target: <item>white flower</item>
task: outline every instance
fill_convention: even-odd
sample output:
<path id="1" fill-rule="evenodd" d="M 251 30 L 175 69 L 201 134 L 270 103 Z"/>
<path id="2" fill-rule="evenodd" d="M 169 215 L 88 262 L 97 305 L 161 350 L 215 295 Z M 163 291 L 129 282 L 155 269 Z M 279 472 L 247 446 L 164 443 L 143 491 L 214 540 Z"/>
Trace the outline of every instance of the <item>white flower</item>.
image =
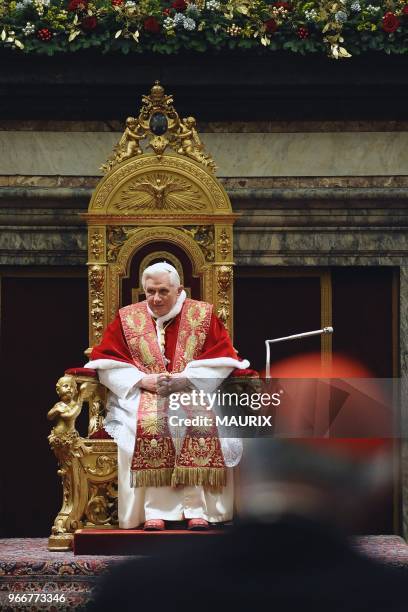
<path id="1" fill-rule="evenodd" d="M 200 16 L 201 12 L 197 5 L 193 3 L 189 4 L 188 5 L 186 11 L 186 15 L 189 17 L 196 19 Z"/>
<path id="2" fill-rule="evenodd" d="M 213 11 L 221 9 L 220 8 L 220 2 L 219 2 L 216 0 L 209 0 L 206 2 L 206 6 L 207 10 Z"/>
<path id="3" fill-rule="evenodd" d="M 165 18 L 163 22 L 163 27 L 167 30 L 173 29 L 174 27 L 174 22 L 172 18 L 168 16 L 168 17 Z"/>
<path id="4" fill-rule="evenodd" d="M 360 12 L 361 10 L 361 6 L 359 2 L 357 1 L 356 1 L 352 3 L 350 7 L 352 11 L 356 12 Z"/>
<path id="5" fill-rule="evenodd" d="M 125 3 L 125 8 L 135 8 L 137 3 L 132 0 L 127 0 Z"/>
<path id="6" fill-rule="evenodd" d="M 32 0 L 31 4 L 32 3 L 40 17 L 44 14 L 44 8 L 50 6 L 50 0 Z"/>
<path id="7" fill-rule="evenodd" d="M 35 32 L 36 28 L 31 22 L 27 22 L 25 26 L 22 28 L 22 32 L 23 32 L 25 36 L 29 36 L 33 34 Z"/>
<path id="8" fill-rule="evenodd" d="M 229 35 L 233 37 L 239 36 L 242 31 L 242 28 L 234 23 L 230 25 L 232 26 L 227 27 L 227 29 L 226 30 Z"/>
<path id="9" fill-rule="evenodd" d="M 281 6 L 278 7 L 274 6 L 271 11 L 272 16 L 277 19 L 285 19 L 289 16 L 289 11 L 285 8 Z"/>
<path id="10" fill-rule="evenodd" d="M 317 21 L 318 17 L 318 13 L 316 9 L 313 9 L 309 10 L 305 10 L 305 17 L 307 21 Z"/>
<path id="11" fill-rule="evenodd" d="M 366 8 L 366 11 L 371 14 L 374 15 L 379 11 L 380 11 L 380 7 L 369 4 Z"/>
<path id="12" fill-rule="evenodd" d="M 174 15 L 173 22 L 175 27 L 180 26 L 184 26 L 185 16 L 181 13 L 177 13 Z"/>
<path id="13" fill-rule="evenodd" d="M 31 5 L 31 0 L 21 0 L 16 3 L 16 8 L 17 10 L 21 10 L 30 5 Z"/>
<path id="14" fill-rule="evenodd" d="M 337 11 L 335 15 L 335 20 L 339 23 L 345 23 L 347 20 L 347 13 L 346 13 L 343 11 Z"/>
<path id="15" fill-rule="evenodd" d="M 193 19 L 189 17 L 185 17 L 184 22 L 184 29 L 191 31 L 195 30 L 196 26 L 196 22 Z"/>

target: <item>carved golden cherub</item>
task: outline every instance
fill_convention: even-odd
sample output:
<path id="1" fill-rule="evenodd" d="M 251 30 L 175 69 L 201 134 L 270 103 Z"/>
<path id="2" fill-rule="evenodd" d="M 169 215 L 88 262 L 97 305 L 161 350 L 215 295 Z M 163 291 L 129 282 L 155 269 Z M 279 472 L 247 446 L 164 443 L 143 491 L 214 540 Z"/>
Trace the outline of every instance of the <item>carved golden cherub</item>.
<path id="1" fill-rule="evenodd" d="M 199 137 L 196 127 L 196 122 L 195 118 L 190 116 L 191 117 L 184 118 L 180 123 L 177 138 L 180 142 L 180 146 L 177 152 L 185 155 L 215 170 L 215 164 L 211 157 L 204 153 L 204 146 Z"/>
<path id="2" fill-rule="evenodd" d="M 229 287 L 231 283 L 231 271 L 230 267 L 224 265 L 219 268 L 218 273 L 218 284 L 220 288 L 220 290 L 226 292 Z"/>
<path id="3" fill-rule="evenodd" d="M 93 383 L 83 383 L 78 394 L 76 381 L 74 377 L 70 375 L 65 375 L 59 379 L 56 385 L 56 390 L 61 400 L 55 404 L 47 414 L 47 419 L 52 420 L 57 419 L 57 423 L 53 428 L 53 433 L 57 435 L 66 434 L 76 432 L 75 423 L 77 417 L 81 411 L 83 402 L 86 399 L 92 394 L 94 387 Z"/>
<path id="4" fill-rule="evenodd" d="M 119 146 L 120 154 L 119 152 L 120 161 L 129 158 L 133 156 L 142 154 L 142 150 L 140 147 L 140 140 L 146 138 L 146 134 L 143 130 L 139 132 L 140 126 L 136 118 L 132 117 L 128 117 L 126 121 L 126 128 L 119 142 Z"/>

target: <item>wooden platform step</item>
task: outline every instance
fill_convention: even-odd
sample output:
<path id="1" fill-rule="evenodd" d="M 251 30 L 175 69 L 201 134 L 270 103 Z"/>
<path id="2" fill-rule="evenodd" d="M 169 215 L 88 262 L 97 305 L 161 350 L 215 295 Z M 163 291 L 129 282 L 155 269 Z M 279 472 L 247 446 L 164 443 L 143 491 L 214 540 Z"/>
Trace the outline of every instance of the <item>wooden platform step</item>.
<path id="1" fill-rule="evenodd" d="M 73 549 L 75 555 L 146 555 L 151 554 L 159 550 L 166 542 L 170 543 L 174 543 L 188 540 L 192 538 L 213 537 L 217 537 L 225 533 L 228 530 L 219 528 L 202 531 L 191 531 L 185 530 L 167 529 L 163 531 L 145 531 L 138 529 L 80 529 L 75 532 Z"/>

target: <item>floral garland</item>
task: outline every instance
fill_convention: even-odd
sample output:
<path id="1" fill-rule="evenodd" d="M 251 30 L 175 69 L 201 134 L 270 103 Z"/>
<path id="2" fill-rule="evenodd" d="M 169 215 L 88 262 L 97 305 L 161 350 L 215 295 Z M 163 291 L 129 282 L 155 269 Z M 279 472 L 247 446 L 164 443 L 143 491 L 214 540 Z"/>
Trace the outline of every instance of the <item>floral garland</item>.
<path id="1" fill-rule="evenodd" d="M 362 0 L 321 0 L 306 2 L 271 2 L 267 0 L 39 0 L 3 0 L 0 6 L 0 45 L 28 52 L 53 54 L 98 46 L 104 52 L 120 50 L 124 53 L 135 52 L 176 53 L 181 50 L 204 51 L 228 49 L 257 49 L 286 50 L 304 54 L 308 52 L 327 52 L 329 56 L 338 59 L 371 50 L 379 50 L 389 53 L 406 53 L 408 49 L 408 0 L 388 0 L 375 4 Z"/>

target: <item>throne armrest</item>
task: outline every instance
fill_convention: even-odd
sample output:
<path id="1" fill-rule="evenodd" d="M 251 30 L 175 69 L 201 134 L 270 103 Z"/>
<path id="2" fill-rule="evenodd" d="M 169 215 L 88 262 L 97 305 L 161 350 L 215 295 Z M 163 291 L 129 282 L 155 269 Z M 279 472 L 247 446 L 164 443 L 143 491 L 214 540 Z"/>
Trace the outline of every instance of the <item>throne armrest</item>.
<path id="1" fill-rule="evenodd" d="M 78 376 L 83 376 L 93 378 L 97 378 L 97 371 L 93 369 L 81 367 L 78 367 L 74 368 L 69 368 L 65 370 L 65 374 L 67 375 Z"/>
<path id="2" fill-rule="evenodd" d="M 239 378 L 243 377 L 248 378 L 260 378 L 260 376 L 259 372 L 255 370 L 250 368 L 245 368 L 247 369 L 234 369 L 230 375 L 231 378 Z"/>
<path id="3" fill-rule="evenodd" d="M 85 377 L 96 379 L 98 378 L 97 374 L 97 370 L 88 368 L 80 367 L 75 368 L 69 368 L 65 370 L 65 374 L 74 376 Z M 101 426 L 87 436 L 90 439 L 113 439 L 106 431 L 102 426 Z"/>

